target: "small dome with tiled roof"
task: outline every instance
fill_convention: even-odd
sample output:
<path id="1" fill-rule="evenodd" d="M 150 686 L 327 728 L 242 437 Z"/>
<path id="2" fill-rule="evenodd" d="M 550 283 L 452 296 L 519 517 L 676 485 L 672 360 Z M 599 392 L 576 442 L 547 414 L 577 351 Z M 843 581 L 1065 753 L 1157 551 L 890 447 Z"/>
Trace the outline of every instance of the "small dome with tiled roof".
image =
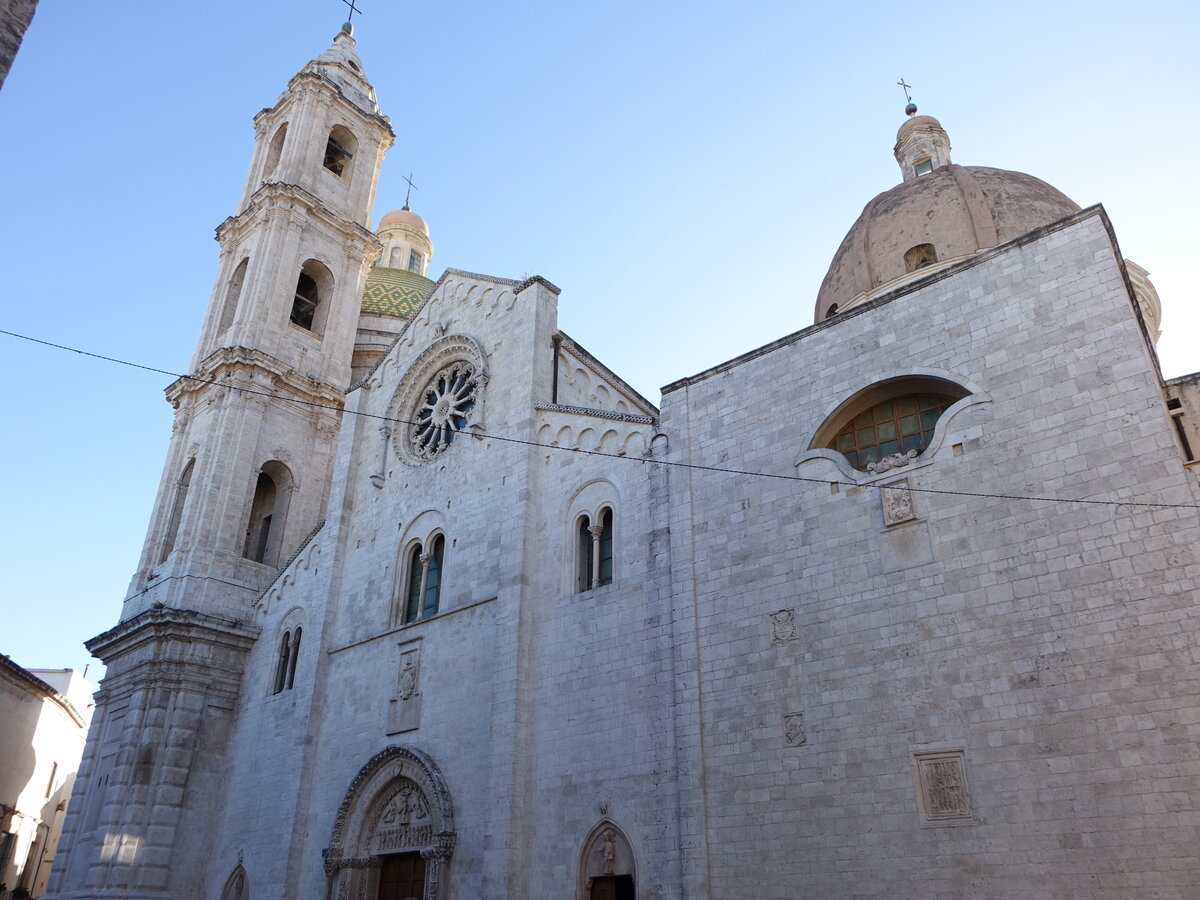
<path id="1" fill-rule="evenodd" d="M 420 274 L 403 269 L 378 266 L 370 269 L 364 288 L 361 310 L 363 314 L 403 318 L 407 319 L 417 310 L 434 288 L 435 282 Z"/>

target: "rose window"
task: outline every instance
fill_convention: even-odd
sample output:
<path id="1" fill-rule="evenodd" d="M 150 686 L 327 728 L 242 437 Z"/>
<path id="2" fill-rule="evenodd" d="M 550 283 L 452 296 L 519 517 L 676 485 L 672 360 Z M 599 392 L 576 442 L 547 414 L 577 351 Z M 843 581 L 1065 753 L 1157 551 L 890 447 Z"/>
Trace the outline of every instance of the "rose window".
<path id="1" fill-rule="evenodd" d="M 423 459 L 430 459 L 447 448 L 454 440 L 456 436 L 468 427 L 471 413 L 475 406 L 478 381 L 474 368 L 468 363 L 460 361 L 450 364 L 433 377 L 417 404 L 411 416 L 410 434 L 411 446 L 416 455 Z"/>

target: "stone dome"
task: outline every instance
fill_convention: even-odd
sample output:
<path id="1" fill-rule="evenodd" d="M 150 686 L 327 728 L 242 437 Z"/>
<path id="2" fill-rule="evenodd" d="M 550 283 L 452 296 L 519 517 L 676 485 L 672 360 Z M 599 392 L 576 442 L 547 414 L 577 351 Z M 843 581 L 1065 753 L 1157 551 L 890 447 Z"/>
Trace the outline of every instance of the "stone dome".
<path id="1" fill-rule="evenodd" d="M 390 227 L 405 227 L 427 236 L 429 232 L 428 225 L 421 217 L 406 207 L 405 208 L 386 213 L 380 220 L 377 231 Z"/>
<path id="2" fill-rule="evenodd" d="M 820 321 L 862 299 L 871 292 L 927 266 L 961 258 L 1022 235 L 1080 210 L 1079 206 L 1051 185 L 1025 173 L 987 167 L 959 166 L 949 162 L 949 141 L 936 118 L 916 115 L 902 125 L 897 136 L 896 156 L 906 180 L 869 202 L 840 245 L 818 292 L 814 320 Z M 931 157 L 936 165 L 928 171 Z"/>

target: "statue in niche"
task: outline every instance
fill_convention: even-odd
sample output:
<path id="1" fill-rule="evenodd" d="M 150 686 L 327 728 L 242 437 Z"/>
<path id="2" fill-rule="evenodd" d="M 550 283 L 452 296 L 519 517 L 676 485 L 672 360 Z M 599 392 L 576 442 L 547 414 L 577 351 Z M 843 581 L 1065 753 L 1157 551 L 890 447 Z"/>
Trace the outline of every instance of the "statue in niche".
<path id="1" fill-rule="evenodd" d="M 611 829 L 606 829 L 603 835 L 600 849 L 604 862 L 604 874 L 614 874 L 617 851 L 617 841 L 615 832 Z"/>
<path id="2" fill-rule="evenodd" d="M 381 820 L 384 825 L 410 826 L 413 819 L 425 819 L 429 813 L 428 803 L 422 792 L 410 782 L 403 785 L 389 804 Z"/>

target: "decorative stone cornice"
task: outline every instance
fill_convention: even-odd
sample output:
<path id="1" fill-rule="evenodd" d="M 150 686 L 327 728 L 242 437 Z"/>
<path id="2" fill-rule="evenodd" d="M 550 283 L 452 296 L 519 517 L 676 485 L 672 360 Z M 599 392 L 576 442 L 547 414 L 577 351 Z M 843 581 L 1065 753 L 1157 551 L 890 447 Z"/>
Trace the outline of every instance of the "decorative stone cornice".
<path id="1" fill-rule="evenodd" d="M 341 217 L 332 211 L 316 196 L 298 185 L 275 181 L 266 181 L 250 197 L 245 207 L 237 215 L 228 217 L 215 230 L 216 240 L 224 246 L 229 242 L 243 240 L 248 232 L 258 225 L 257 219 L 268 215 L 285 203 L 303 208 L 302 220 L 313 220 L 336 232 L 350 243 L 351 247 L 361 246 L 361 253 L 374 248 L 378 254 L 379 241 L 376 236 L 364 226 Z"/>
<path id="2" fill-rule="evenodd" d="M 527 278 L 520 282 L 514 289 L 514 294 L 519 294 L 527 288 L 536 283 L 544 286 L 556 296 L 561 295 L 561 289 L 540 275 L 535 275 Z"/>
<path id="3" fill-rule="evenodd" d="M 191 610 L 160 606 L 155 606 L 86 641 L 85 645 L 92 654 L 106 663 L 148 642 L 165 639 L 198 640 L 221 645 L 233 650 L 248 651 L 262 630 L 258 627 L 241 621 Z"/>
<path id="4" fill-rule="evenodd" d="M 658 422 L 654 417 L 637 414 L 621 413 L 605 410 L 557 404 L 535 404 L 535 410 L 546 412 L 558 412 L 578 415 L 582 415 L 616 421 L 640 424 L 654 425 Z"/>
<path id="5" fill-rule="evenodd" d="M 318 405 L 310 408 L 314 413 L 325 411 L 332 415 L 340 415 L 344 403 L 345 391 L 298 373 L 274 357 L 259 350 L 239 346 L 218 349 L 204 359 L 193 373 L 178 379 L 165 389 L 167 400 L 177 409 L 187 395 L 201 394 L 215 388 L 224 389 L 228 378 L 228 387 L 246 387 L 243 383 L 262 376 L 269 380 L 271 392 L 286 391 L 286 399 L 303 401 Z M 330 407 L 326 411 L 319 407 Z"/>
<path id="6" fill-rule="evenodd" d="M 315 71 L 304 69 L 291 78 L 285 90 L 276 104 L 272 107 L 262 109 L 255 117 L 254 122 L 257 128 L 260 119 L 270 120 L 286 106 L 290 95 L 310 92 L 314 92 L 338 101 L 360 118 L 377 126 L 379 130 L 394 141 L 395 135 L 388 117 L 379 112 L 365 110 L 351 100 L 333 80 Z"/>

